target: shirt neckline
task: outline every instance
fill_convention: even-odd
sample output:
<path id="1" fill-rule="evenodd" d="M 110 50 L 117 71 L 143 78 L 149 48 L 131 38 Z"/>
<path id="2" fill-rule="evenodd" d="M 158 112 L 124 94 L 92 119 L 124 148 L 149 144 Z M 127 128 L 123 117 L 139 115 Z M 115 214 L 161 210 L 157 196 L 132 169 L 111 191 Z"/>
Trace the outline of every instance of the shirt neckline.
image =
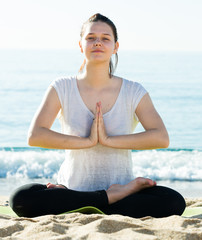
<path id="1" fill-rule="evenodd" d="M 89 109 L 84 102 L 80 94 L 77 83 L 77 77 L 75 76 L 73 80 L 74 80 L 74 85 L 76 92 L 76 94 L 81 104 L 92 117 L 94 118 L 94 115 Z M 118 102 L 123 90 L 123 86 L 125 82 L 124 79 L 125 78 L 122 78 L 122 82 L 121 87 L 119 91 L 119 93 L 115 102 L 111 109 L 107 112 L 103 114 L 103 117 L 107 116 L 107 115 L 111 113 L 109 112 L 112 112 L 115 107 L 116 107 L 117 103 Z"/>

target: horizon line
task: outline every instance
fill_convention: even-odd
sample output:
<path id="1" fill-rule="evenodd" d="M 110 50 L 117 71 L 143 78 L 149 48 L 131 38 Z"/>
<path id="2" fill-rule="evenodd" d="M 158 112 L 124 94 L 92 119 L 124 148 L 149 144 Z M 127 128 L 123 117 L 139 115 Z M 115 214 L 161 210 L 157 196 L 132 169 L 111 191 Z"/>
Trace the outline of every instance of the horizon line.
<path id="1" fill-rule="evenodd" d="M 144 52 L 189 52 L 198 53 L 202 53 L 202 50 L 198 50 L 182 49 L 177 50 L 175 49 L 134 49 L 122 48 L 124 49 L 119 49 L 119 52 L 123 51 L 127 51 Z M 54 50 L 67 50 L 78 51 L 80 54 L 80 49 L 76 48 L 22 48 L 18 47 L 18 48 L 13 47 L 7 48 L 1 48 L 0 46 L 0 51 L 5 50 L 36 50 L 45 50 L 49 51 Z"/>

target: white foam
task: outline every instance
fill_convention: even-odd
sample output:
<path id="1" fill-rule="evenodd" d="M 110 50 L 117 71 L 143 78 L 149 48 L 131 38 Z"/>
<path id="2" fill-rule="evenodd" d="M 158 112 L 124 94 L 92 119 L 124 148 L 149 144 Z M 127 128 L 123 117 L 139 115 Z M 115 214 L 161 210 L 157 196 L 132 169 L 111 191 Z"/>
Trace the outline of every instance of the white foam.
<path id="1" fill-rule="evenodd" d="M 135 177 L 140 176 L 149 177 L 158 180 L 176 180 L 185 181 L 183 180 L 192 181 L 202 181 L 202 166 L 201 162 L 202 158 L 202 152 L 194 150 L 192 151 L 163 151 L 151 150 L 149 151 L 138 151 L 132 153 L 133 163 L 133 169 Z M 57 173 L 61 164 L 65 157 L 64 151 L 56 151 L 50 150 L 46 151 L 42 150 L 24 151 L 8 151 L 0 150 L 0 178 L 24 178 L 33 179 L 35 178 L 56 179 Z"/>
<path id="2" fill-rule="evenodd" d="M 0 177 L 3 178 L 19 177 L 30 178 L 54 178 L 58 171 L 61 164 L 64 159 L 64 151 L 16 151 L 18 152 L 12 151 L 0 151 Z"/>
<path id="3" fill-rule="evenodd" d="M 160 151 L 153 150 L 149 151 L 141 151 L 133 153 L 133 160 L 134 166 L 133 168 L 135 176 L 143 176 L 153 178 L 157 180 L 159 179 L 164 180 L 184 180 L 193 181 L 202 180 L 202 166 L 201 162 L 202 156 L 202 152 L 194 150 L 192 151 Z"/>

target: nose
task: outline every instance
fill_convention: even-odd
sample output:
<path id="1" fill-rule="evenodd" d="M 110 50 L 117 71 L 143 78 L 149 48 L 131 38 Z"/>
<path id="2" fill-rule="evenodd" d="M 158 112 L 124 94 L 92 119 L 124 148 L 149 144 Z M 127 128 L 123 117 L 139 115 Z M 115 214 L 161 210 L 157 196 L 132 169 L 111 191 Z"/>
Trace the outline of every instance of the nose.
<path id="1" fill-rule="evenodd" d="M 96 46 L 101 46 L 101 42 L 99 38 L 97 38 L 94 44 Z"/>

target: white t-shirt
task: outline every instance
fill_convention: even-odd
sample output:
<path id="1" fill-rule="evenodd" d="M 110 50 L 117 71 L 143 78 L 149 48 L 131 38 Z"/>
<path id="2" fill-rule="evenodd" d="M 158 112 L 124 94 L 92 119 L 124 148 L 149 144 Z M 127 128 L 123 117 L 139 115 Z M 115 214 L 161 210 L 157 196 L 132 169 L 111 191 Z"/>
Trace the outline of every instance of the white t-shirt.
<path id="1" fill-rule="evenodd" d="M 57 182 L 64 185 L 68 188 L 73 190 L 86 191 L 107 190 L 111 184 L 125 184 L 134 179 L 132 168 L 131 150 L 125 150 L 106 147 L 100 144 L 99 144 L 91 148 L 78 150 L 66 150 L 65 160 L 61 166 L 58 175 Z M 76 77 L 59 78 L 51 84 L 55 89 L 58 95 L 62 107 L 59 116 L 63 134 L 85 137 L 89 137 L 94 115 L 86 106 L 81 97 L 78 89 Z M 122 135 L 133 133 L 138 121 L 135 111 L 137 106 L 141 99 L 147 92 L 139 83 L 123 79 L 122 85 L 117 99 L 112 109 L 103 115 L 106 131 L 109 136 Z"/>

